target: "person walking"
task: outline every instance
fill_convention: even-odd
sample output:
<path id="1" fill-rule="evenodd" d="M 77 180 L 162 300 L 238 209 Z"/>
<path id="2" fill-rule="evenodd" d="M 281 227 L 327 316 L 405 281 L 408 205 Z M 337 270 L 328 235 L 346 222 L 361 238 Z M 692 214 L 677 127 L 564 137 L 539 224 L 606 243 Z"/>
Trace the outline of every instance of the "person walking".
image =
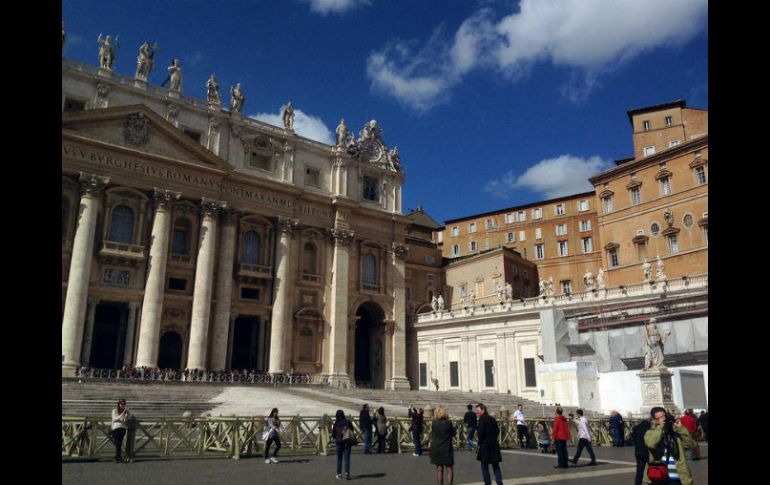
<path id="1" fill-rule="evenodd" d="M 415 446 L 415 451 L 412 456 L 422 456 L 422 446 L 421 442 L 423 429 L 423 417 L 424 411 L 421 407 L 419 410 L 411 406 L 408 413 L 411 420 L 410 427 L 412 434 L 413 442 Z"/>
<path id="2" fill-rule="evenodd" d="M 571 438 L 568 423 L 566 419 L 563 415 L 563 409 L 560 407 L 556 407 L 556 415 L 553 424 L 552 438 L 554 442 L 557 453 L 558 464 L 553 467 L 555 468 L 568 468 L 568 459 L 567 442 Z"/>
<path id="3" fill-rule="evenodd" d="M 436 411 L 435 417 L 432 424 L 431 435 L 430 460 L 437 468 L 437 484 L 444 485 L 444 470 L 446 470 L 446 479 L 448 485 L 453 485 L 453 465 L 454 465 L 452 440 L 456 434 L 454 427 L 448 419 L 448 414 L 446 410 L 443 406 L 439 406 Z"/>
<path id="4" fill-rule="evenodd" d="M 352 424 L 345 416 L 343 410 L 337 410 L 335 418 L 335 422 L 332 429 L 332 434 L 335 441 L 337 454 L 336 479 L 342 479 L 342 463 L 344 457 L 345 471 L 345 480 L 351 480 L 350 473 L 350 463 L 351 449 L 355 442 L 355 437 L 352 428 Z"/>
<path id="5" fill-rule="evenodd" d="M 700 449 L 698 444 L 697 435 L 698 422 L 694 415 L 693 409 L 686 409 L 684 415 L 680 418 L 680 422 L 689 432 L 695 443 L 695 448 L 687 450 L 687 457 L 692 461 L 700 459 Z"/>
<path id="6" fill-rule="evenodd" d="M 377 436 L 378 453 L 382 453 L 385 452 L 386 441 L 387 425 L 387 417 L 386 419 L 384 408 L 380 406 L 376 412 L 374 418 L 376 428 Z"/>
<path id="7" fill-rule="evenodd" d="M 477 428 L 477 418 L 476 414 L 473 410 L 473 405 L 468 403 L 467 408 L 468 411 L 465 414 L 463 419 L 466 427 L 466 433 L 467 447 L 469 451 L 473 451 L 477 446 L 473 439 L 475 433 Z"/>
<path id="8" fill-rule="evenodd" d="M 266 439 L 264 456 L 266 464 L 274 463 L 278 463 L 277 454 L 281 447 L 281 443 L 279 433 L 279 431 L 282 427 L 278 413 L 278 409 L 273 407 L 267 419 L 268 430 Z M 269 453 L 271 446 L 274 442 L 275 448 L 272 457 L 269 457 Z"/>
<path id="9" fill-rule="evenodd" d="M 112 410 L 110 433 L 116 447 L 114 462 L 119 463 L 124 462 L 122 455 L 122 445 L 127 429 L 127 425 L 130 415 L 126 406 L 126 402 L 124 399 L 120 399 L 117 404 L 116 408 Z"/>
<path id="10" fill-rule="evenodd" d="M 364 435 L 364 447 L 363 454 L 371 454 L 370 450 L 372 446 L 372 421 L 371 416 L 369 413 L 369 409 L 368 404 L 364 404 L 360 412 L 359 416 L 360 428 Z"/>
<path id="11" fill-rule="evenodd" d="M 478 419 L 478 443 L 477 460 L 481 462 L 481 469 L 485 485 L 491 485 L 491 480 L 488 467 L 491 463 L 497 485 L 503 485 L 502 477 L 499 463 L 502 461 L 498 440 L 499 432 L 499 428 L 495 418 L 489 415 L 486 406 L 480 402 L 476 407 Z"/>
<path id="12" fill-rule="evenodd" d="M 624 423 L 623 418 L 621 414 L 615 410 L 611 410 L 611 415 L 609 419 L 609 429 L 610 435 L 612 439 L 612 447 L 623 447 L 624 433 L 623 431 L 624 427 Z"/>
<path id="13" fill-rule="evenodd" d="M 591 442 L 592 440 L 591 431 L 588 420 L 584 415 L 583 409 L 577 409 L 576 412 L 578 416 L 576 418 L 570 412 L 570 417 L 574 420 L 579 432 L 579 440 L 577 450 L 574 458 L 570 461 L 576 465 L 578 461 L 583 449 L 586 448 L 591 459 L 590 465 L 594 466 L 597 465 Z"/>
<path id="14" fill-rule="evenodd" d="M 635 485 L 643 485 L 644 475 L 649 456 L 649 453 L 644 440 L 645 433 L 651 428 L 651 423 L 649 419 L 643 420 L 633 427 L 632 434 L 635 449 L 636 467 L 637 467 L 636 472 Z"/>
<path id="15" fill-rule="evenodd" d="M 520 448 L 522 449 L 526 448 L 527 441 L 528 435 L 528 429 L 526 423 L 525 416 L 523 412 L 523 406 L 520 402 L 517 406 L 517 410 L 513 414 L 513 418 L 515 419 L 516 423 L 518 438 L 520 444 Z"/>
<path id="16" fill-rule="evenodd" d="M 685 449 L 694 448 L 695 444 L 687 429 L 682 426 L 662 407 L 654 407 L 651 409 L 652 427 L 644 434 L 644 440 L 649 452 L 647 471 L 649 477 L 650 469 L 654 464 L 659 463 L 654 471 L 658 471 L 663 466 L 667 467 L 668 483 L 681 483 L 681 485 L 693 485 L 693 479 L 685 455 Z"/>

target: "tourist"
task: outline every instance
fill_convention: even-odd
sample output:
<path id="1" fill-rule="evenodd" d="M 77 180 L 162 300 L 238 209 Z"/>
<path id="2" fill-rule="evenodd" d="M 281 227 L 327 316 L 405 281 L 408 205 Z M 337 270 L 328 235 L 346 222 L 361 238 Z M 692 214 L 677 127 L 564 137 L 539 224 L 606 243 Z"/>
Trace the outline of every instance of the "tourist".
<path id="1" fill-rule="evenodd" d="M 623 447 L 624 429 L 624 422 L 621 414 L 615 410 L 611 410 L 611 415 L 609 419 L 609 429 L 610 435 L 612 439 L 612 447 Z"/>
<path id="2" fill-rule="evenodd" d="M 371 454 L 370 450 L 372 445 L 372 420 L 371 416 L 369 412 L 368 404 L 364 404 L 361 411 L 359 416 L 360 424 L 360 428 L 364 435 L 364 454 Z"/>
<path id="3" fill-rule="evenodd" d="M 497 485 L 503 485 L 501 472 L 499 463 L 502 461 L 498 440 L 499 432 L 499 428 L 495 419 L 488 414 L 486 406 L 480 402 L 476 407 L 476 411 L 478 416 L 478 447 L 477 458 L 481 463 L 481 469 L 485 485 L 491 485 L 491 482 L 488 465 L 492 465 L 495 480 Z"/>
<path id="4" fill-rule="evenodd" d="M 578 461 L 583 449 L 586 448 L 591 459 L 590 465 L 597 465 L 597 464 L 591 443 L 592 439 L 591 435 L 591 431 L 588 420 L 584 415 L 583 409 L 577 409 L 576 412 L 578 416 L 576 419 L 572 413 L 570 413 L 570 417 L 574 420 L 579 432 L 579 440 L 577 450 L 572 462 L 573 464 L 577 464 Z"/>
<path id="5" fill-rule="evenodd" d="M 265 441 L 265 449 L 264 456 L 266 464 L 274 463 L 278 463 L 277 454 L 281 447 L 281 443 L 279 433 L 279 431 L 282 427 L 278 413 L 278 409 L 273 407 L 267 419 L 268 430 L 267 433 L 267 437 Z M 270 448 L 273 443 L 276 445 L 272 457 L 269 458 L 269 454 Z"/>
<path id="6" fill-rule="evenodd" d="M 563 416 L 563 409 L 560 407 L 556 407 L 556 415 L 553 424 L 552 438 L 554 442 L 557 454 L 558 464 L 553 467 L 557 468 L 567 468 L 568 457 L 567 442 L 571 437 L 567 420 Z"/>
<path id="7" fill-rule="evenodd" d="M 117 408 L 112 410 L 111 427 L 111 436 L 115 444 L 116 448 L 114 462 L 119 463 L 124 462 L 122 455 L 122 445 L 127 429 L 127 423 L 130 416 L 124 399 L 120 399 L 117 404 Z"/>
<path id="8" fill-rule="evenodd" d="M 702 428 L 705 441 L 708 442 L 708 413 L 707 408 L 706 411 L 702 410 L 698 419 L 701 428 Z"/>
<path id="9" fill-rule="evenodd" d="M 421 407 L 419 410 L 411 406 L 408 412 L 409 418 L 411 419 L 410 428 L 412 434 L 413 442 L 415 446 L 415 451 L 412 456 L 421 456 L 422 452 L 422 446 L 421 442 L 423 429 L 423 416 L 424 412 Z"/>
<path id="10" fill-rule="evenodd" d="M 700 457 L 700 450 L 697 439 L 697 434 L 698 422 L 694 416 L 694 412 L 693 409 L 686 409 L 683 416 L 680 419 L 680 424 L 686 428 L 695 442 L 695 448 L 687 450 L 687 457 L 691 460 L 698 460 Z"/>
<path id="11" fill-rule="evenodd" d="M 446 469 L 446 478 L 448 485 L 452 485 L 453 481 L 453 465 L 454 465 L 452 440 L 457 433 L 448 417 L 446 409 L 442 406 L 438 406 L 436 412 L 431 431 L 431 440 L 430 457 L 431 461 L 437 468 L 437 484 L 443 485 L 444 481 L 444 469 Z"/>
<path id="12" fill-rule="evenodd" d="M 634 443 L 636 463 L 637 468 L 636 472 L 635 485 L 642 485 L 645 471 L 649 455 L 644 439 L 645 434 L 651 427 L 651 423 L 649 419 L 643 420 L 635 426 L 632 431 L 632 435 Z"/>
<path id="13" fill-rule="evenodd" d="M 473 441 L 473 437 L 476 431 L 477 425 L 477 417 L 473 410 L 473 405 L 468 403 L 467 408 L 468 410 L 465 414 L 463 419 L 466 426 L 466 430 L 467 447 L 469 451 L 473 451 L 473 449 L 477 448 L 477 444 Z"/>
<path id="14" fill-rule="evenodd" d="M 694 448 L 695 444 L 687 429 L 676 423 L 674 417 L 666 412 L 663 407 L 654 407 L 651 409 L 652 427 L 644 434 L 644 440 L 649 452 L 647 470 L 648 478 L 652 479 L 652 475 L 665 475 L 665 469 L 669 478 L 669 483 L 680 483 L 684 485 L 692 485 L 693 481 L 685 455 L 685 449 Z"/>
<path id="15" fill-rule="evenodd" d="M 345 470 L 345 480 L 351 480 L 350 473 L 350 461 L 351 449 L 356 441 L 353 432 L 351 423 L 346 418 L 342 410 L 337 410 L 335 422 L 332 431 L 336 446 L 337 455 L 336 478 L 341 480 L 342 476 L 341 473 L 343 458 L 344 456 Z"/>
<path id="16" fill-rule="evenodd" d="M 549 451 L 551 443 L 550 439 L 545 422 L 543 421 L 538 421 L 534 428 L 536 434 L 538 438 L 538 442 L 540 449 L 540 453 L 546 453 Z"/>
<path id="17" fill-rule="evenodd" d="M 526 425 L 525 416 L 523 412 L 523 406 L 520 402 L 517 406 L 517 410 L 513 414 L 514 420 L 515 418 L 518 435 L 519 444 L 522 449 L 526 448 L 528 434 L 528 430 Z"/>
<path id="18" fill-rule="evenodd" d="M 377 436 L 378 453 L 382 453 L 385 452 L 387 427 L 387 417 L 386 419 L 384 408 L 380 406 L 376 412 L 374 418 L 376 428 Z"/>

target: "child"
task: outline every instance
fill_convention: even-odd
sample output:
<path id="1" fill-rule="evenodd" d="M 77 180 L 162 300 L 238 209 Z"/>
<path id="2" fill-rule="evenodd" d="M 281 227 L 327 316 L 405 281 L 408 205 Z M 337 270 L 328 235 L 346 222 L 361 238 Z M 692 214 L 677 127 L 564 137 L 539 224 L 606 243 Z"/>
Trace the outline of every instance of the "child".
<path id="1" fill-rule="evenodd" d="M 549 434 L 543 421 L 539 421 L 535 427 L 536 436 L 537 435 L 541 453 L 547 453 L 549 449 L 551 444 Z"/>

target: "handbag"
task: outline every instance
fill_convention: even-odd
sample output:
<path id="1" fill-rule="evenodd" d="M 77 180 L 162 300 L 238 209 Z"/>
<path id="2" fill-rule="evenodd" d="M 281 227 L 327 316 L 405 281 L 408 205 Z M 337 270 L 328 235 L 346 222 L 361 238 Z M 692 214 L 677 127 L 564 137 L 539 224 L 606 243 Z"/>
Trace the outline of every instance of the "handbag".
<path id="1" fill-rule="evenodd" d="M 668 467 L 666 463 L 660 462 L 651 462 L 648 464 L 647 475 L 652 484 L 664 484 L 668 483 L 669 478 Z"/>

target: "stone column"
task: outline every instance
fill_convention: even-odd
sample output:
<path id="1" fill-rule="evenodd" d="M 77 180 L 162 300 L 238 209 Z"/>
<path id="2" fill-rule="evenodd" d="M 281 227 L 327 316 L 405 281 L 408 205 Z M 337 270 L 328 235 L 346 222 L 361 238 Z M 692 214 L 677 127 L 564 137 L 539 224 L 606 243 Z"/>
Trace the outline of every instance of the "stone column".
<path id="1" fill-rule="evenodd" d="M 89 366 L 90 360 L 90 356 L 92 344 L 94 327 L 95 311 L 96 306 L 99 304 L 100 300 L 93 298 L 88 298 L 87 302 L 88 304 L 87 315 L 86 319 L 82 351 L 81 352 L 81 363 L 85 366 Z"/>
<path id="2" fill-rule="evenodd" d="M 218 201 L 202 198 L 201 203 L 202 223 L 197 256 L 189 343 L 187 365 L 188 369 L 206 369 L 206 356 L 211 304 L 213 272 L 215 260 L 214 254 L 216 237 L 217 219 L 219 211 L 225 208 L 225 202 Z"/>
<path id="3" fill-rule="evenodd" d="M 213 324 L 211 362 L 211 370 L 217 371 L 227 368 L 227 351 L 232 292 L 233 276 L 233 267 L 236 245 L 236 229 L 238 214 L 233 211 L 228 211 L 225 217 L 218 251 L 219 255 L 217 265 L 217 283 L 215 296 L 216 302 Z"/>
<path id="4" fill-rule="evenodd" d="M 393 258 L 393 284 L 394 300 L 393 313 L 395 324 L 393 328 L 393 333 L 391 347 L 392 362 L 391 363 L 389 388 L 394 389 L 410 389 L 410 384 L 406 372 L 406 303 L 404 283 L 405 279 L 405 263 L 409 250 L 408 246 L 394 242 L 392 246 Z"/>
<path id="5" fill-rule="evenodd" d="M 505 345 L 506 337 L 507 333 L 497 334 L 496 351 L 495 374 L 495 386 L 498 390 L 499 393 L 505 393 L 510 390 L 508 382 L 509 365 Z"/>
<path id="6" fill-rule="evenodd" d="M 159 350 L 160 328 L 164 296 L 166 267 L 168 255 L 171 226 L 171 215 L 170 211 L 173 203 L 181 197 L 181 193 L 154 188 L 155 210 L 149 255 L 149 262 L 142 306 L 142 313 L 139 328 L 139 336 L 136 363 L 136 367 L 157 367 L 157 362 Z"/>
<path id="7" fill-rule="evenodd" d="M 354 232 L 344 228 L 334 228 L 331 232 L 335 242 L 332 271 L 332 284 L 330 301 L 331 309 L 331 328 L 329 352 L 329 371 L 332 375 L 331 386 L 337 386 L 337 382 L 341 381 L 342 386 L 348 385 L 350 381 L 350 376 L 347 371 L 348 367 L 349 324 L 348 311 L 349 263 L 349 246 L 354 237 Z"/>
<path id="8" fill-rule="evenodd" d="M 129 312 L 127 321 L 126 336 L 123 364 L 126 365 L 130 365 L 132 361 L 132 356 L 134 348 L 133 344 L 134 342 L 136 315 L 139 306 L 138 302 L 128 302 Z"/>
<path id="9" fill-rule="evenodd" d="M 80 364 L 80 358 L 90 276 L 94 245 L 96 222 L 101 202 L 100 195 L 105 186 L 109 182 L 109 178 L 81 172 L 79 179 L 81 186 L 81 196 L 79 213 L 75 235 L 73 242 L 67 291 L 62 327 L 62 376 L 72 376 Z"/>
<path id="10" fill-rule="evenodd" d="M 272 325 L 271 331 L 269 369 L 269 373 L 280 373 L 285 371 L 287 350 L 285 345 L 286 339 L 286 334 L 291 328 L 292 317 L 291 312 L 291 296 L 292 290 L 290 278 L 291 272 L 290 247 L 292 239 L 292 234 L 299 222 L 297 219 L 286 218 L 280 217 L 278 221 L 280 236 L 277 243 L 275 261 L 276 269 L 274 283 L 274 299 L 271 319 Z"/>

